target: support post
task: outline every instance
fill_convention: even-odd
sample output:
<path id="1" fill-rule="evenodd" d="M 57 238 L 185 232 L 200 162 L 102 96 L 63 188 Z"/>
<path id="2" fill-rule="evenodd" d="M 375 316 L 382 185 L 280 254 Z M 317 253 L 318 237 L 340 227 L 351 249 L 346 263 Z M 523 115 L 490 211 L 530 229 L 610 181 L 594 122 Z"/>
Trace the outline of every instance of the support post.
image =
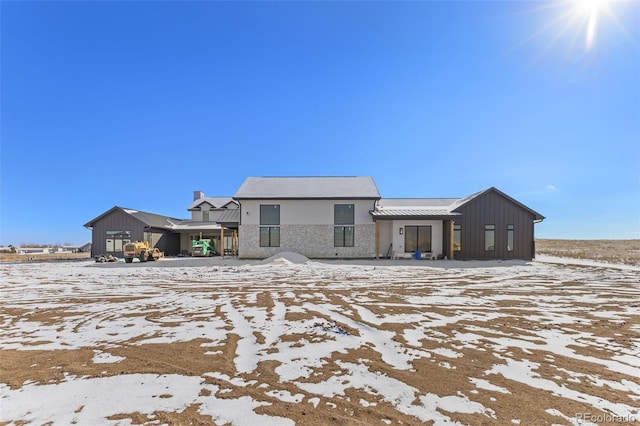
<path id="1" fill-rule="evenodd" d="M 232 253 L 233 251 L 234 255 L 237 255 L 238 251 L 238 237 L 237 232 L 235 229 L 232 233 Z"/>
<path id="2" fill-rule="evenodd" d="M 221 252 L 220 254 L 223 258 L 224 256 L 224 227 L 221 226 L 220 231 L 220 244 Z"/>

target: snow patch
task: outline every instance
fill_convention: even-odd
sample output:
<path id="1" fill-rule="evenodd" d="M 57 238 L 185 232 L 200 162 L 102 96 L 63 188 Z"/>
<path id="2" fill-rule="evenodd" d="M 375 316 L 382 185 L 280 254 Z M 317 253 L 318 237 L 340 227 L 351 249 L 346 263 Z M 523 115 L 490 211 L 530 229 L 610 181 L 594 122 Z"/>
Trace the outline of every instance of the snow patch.
<path id="1" fill-rule="evenodd" d="M 297 253 L 284 251 L 276 254 L 262 261 L 263 264 L 269 264 L 273 263 L 286 265 L 289 264 L 304 264 L 310 261 L 306 256 Z"/>

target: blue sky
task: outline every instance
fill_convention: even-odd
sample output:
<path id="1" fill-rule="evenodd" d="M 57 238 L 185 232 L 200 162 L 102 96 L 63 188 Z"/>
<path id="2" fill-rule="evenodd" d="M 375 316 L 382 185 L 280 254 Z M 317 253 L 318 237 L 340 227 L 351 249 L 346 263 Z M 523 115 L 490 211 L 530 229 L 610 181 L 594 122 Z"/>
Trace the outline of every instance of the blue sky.
<path id="1" fill-rule="evenodd" d="M 640 2 L 605 3 L 597 16 L 570 2 L 451 2 L 1 2 L 1 151 L 0 244 L 88 242 L 91 234 L 82 225 L 116 205 L 187 219 L 194 189 L 212 196 L 233 195 L 246 176 L 372 175 L 383 197 L 462 197 L 494 185 L 548 218 L 536 227 L 537 238 L 640 238 Z"/>

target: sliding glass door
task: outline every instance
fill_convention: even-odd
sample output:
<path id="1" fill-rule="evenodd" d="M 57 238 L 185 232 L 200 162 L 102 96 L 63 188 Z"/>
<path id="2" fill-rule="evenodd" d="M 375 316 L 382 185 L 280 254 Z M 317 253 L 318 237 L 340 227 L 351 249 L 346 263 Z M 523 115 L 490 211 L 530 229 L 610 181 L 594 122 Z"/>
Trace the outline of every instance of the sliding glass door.
<path id="1" fill-rule="evenodd" d="M 419 250 L 422 252 L 431 252 L 431 226 L 405 226 L 405 252 L 414 252 Z"/>

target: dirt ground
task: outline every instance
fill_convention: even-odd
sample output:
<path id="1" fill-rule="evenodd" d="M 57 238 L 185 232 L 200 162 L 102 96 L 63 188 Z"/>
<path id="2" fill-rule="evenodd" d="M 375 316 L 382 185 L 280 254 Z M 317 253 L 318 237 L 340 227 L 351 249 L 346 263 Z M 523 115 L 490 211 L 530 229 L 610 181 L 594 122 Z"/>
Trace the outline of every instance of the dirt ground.
<path id="1" fill-rule="evenodd" d="M 97 264 L 90 262 L 3 264 L 0 307 L 0 424 L 161 424 L 210 425 L 237 424 L 368 425 L 467 424 L 471 425 L 638 424 L 640 420 L 640 269 L 532 262 L 500 262 L 431 267 L 442 263 L 399 262 L 395 265 L 273 262 L 266 264 L 226 264 L 217 259 L 207 259 L 199 266 L 175 266 L 170 259 L 150 264 Z M 577 244 L 569 248 L 539 243 L 538 250 L 555 256 L 563 250 L 584 250 Z M 604 243 L 616 245 L 616 255 L 630 251 L 627 246 Z"/>
<path id="2" fill-rule="evenodd" d="M 640 239 L 630 240 L 567 240 L 545 239 L 536 239 L 536 253 L 546 255 L 563 257 L 581 259 L 591 259 L 599 261 L 615 263 L 622 263 L 630 265 L 640 265 Z"/>

